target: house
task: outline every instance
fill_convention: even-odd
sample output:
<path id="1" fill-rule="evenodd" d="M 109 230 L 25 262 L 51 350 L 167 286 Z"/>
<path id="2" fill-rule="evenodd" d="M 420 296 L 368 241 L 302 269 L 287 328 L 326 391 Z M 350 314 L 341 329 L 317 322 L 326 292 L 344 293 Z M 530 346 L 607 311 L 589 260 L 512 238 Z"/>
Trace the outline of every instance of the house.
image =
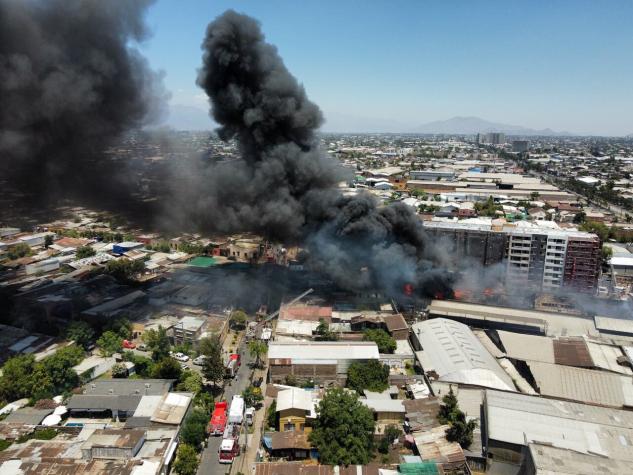
<path id="1" fill-rule="evenodd" d="M 95 379 L 111 370 L 117 360 L 113 357 L 107 357 L 89 356 L 83 360 L 77 365 L 72 368 L 83 381 L 89 381 Z"/>
<path id="2" fill-rule="evenodd" d="M 283 458 L 290 461 L 297 460 L 302 460 L 310 458 L 311 452 L 311 445 L 309 442 L 307 433 L 290 431 L 284 431 L 267 434 L 263 436 L 263 446 L 268 449 L 271 457 L 276 458 Z"/>
<path id="3" fill-rule="evenodd" d="M 68 402 L 67 407 L 72 417 L 108 418 L 124 420 L 133 415 L 139 406 L 144 396 L 162 396 L 169 392 L 173 384 L 173 380 L 155 379 L 103 379 L 94 381 L 84 386 L 82 393 L 73 395 Z"/>
<path id="4" fill-rule="evenodd" d="M 539 221 L 543 221 L 548 219 L 548 213 L 544 210 L 541 208 L 531 208 L 527 211 L 531 219 Z"/>
<path id="5" fill-rule="evenodd" d="M 374 393 L 370 391 L 365 391 L 366 397 L 361 399 L 361 403 L 371 409 L 374 414 L 374 419 L 376 423 L 376 434 L 384 433 L 385 428 L 390 425 L 401 427 L 404 423 L 406 411 L 403 400 L 393 399 L 386 393 Z"/>
<path id="6" fill-rule="evenodd" d="M 313 398 L 312 392 L 293 387 L 279 392 L 277 396 L 276 408 L 279 419 L 279 431 L 285 431 L 304 432 L 309 433 L 312 429 L 312 423 L 316 418 L 315 405 L 316 401 Z"/>
<path id="7" fill-rule="evenodd" d="M 311 381 L 317 384 L 325 384 L 329 385 L 344 384 L 347 378 L 347 371 L 352 361 L 365 362 L 372 359 L 379 360 L 378 346 L 373 342 L 341 342 L 273 342 L 269 344 L 268 354 L 270 383 L 283 383 L 286 377 L 292 376 L 302 383 Z"/>

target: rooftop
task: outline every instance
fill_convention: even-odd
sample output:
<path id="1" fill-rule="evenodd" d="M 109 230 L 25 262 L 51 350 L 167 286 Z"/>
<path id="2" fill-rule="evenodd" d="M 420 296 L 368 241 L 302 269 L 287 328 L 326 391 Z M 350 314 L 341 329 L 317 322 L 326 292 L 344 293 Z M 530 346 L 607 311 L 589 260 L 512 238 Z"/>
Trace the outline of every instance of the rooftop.
<path id="1" fill-rule="evenodd" d="M 473 333 L 466 325 L 448 319 L 438 318 L 414 324 L 412 330 L 423 350 L 415 353 L 426 373 L 435 373 L 440 381 L 454 382 L 461 384 L 479 386 L 514 391 L 515 387 L 510 376 L 506 373 Z"/>
<path id="2" fill-rule="evenodd" d="M 489 439 L 517 445 L 526 445 L 531 442 L 550 444 L 588 454 L 594 454 L 624 460 L 633 461 L 633 452 L 630 445 L 633 440 L 633 413 L 628 411 L 555 400 L 527 395 L 487 390 L 485 398 L 487 429 Z"/>
<path id="3" fill-rule="evenodd" d="M 268 356 L 269 360 L 279 359 L 302 360 L 334 360 L 338 359 L 349 360 L 360 360 L 379 359 L 378 346 L 373 342 L 304 342 L 273 342 L 269 344 Z"/>

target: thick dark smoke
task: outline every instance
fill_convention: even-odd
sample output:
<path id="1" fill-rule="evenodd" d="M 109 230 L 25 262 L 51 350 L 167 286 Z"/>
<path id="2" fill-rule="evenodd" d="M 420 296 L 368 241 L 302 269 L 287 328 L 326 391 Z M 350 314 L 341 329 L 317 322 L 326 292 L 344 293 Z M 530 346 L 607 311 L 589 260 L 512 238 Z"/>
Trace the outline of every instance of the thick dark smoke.
<path id="1" fill-rule="evenodd" d="M 435 266 L 439 257 L 426 236 L 421 222 L 409 207 L 397 204 L 381 208 L 370 194 L 346 197 L 336 187 L 346 176 L 339 164 L 325 156 L 317 146 L 316 131 L 323 121 L 321 112 L 315 104 L 309 101 L 303 88 L 287 70 L 275 47 L 266 42 L 259 25 L 254 19 L 228 10 L 210 24 L 203 44 L 204 56 L 198 82 L 210 98 L 213 118 L 220 126 L 218 132 L 224 140 L 236 138 L 243 158 L 238 163 L 197 169 L 192 178 L 190 192 L 186 200 L 194 210 L 199 225 L 231 231 L 248 230 L 285 242 L 301 243 L 308 251 L 310 263 L 348 289 L 360 290 L 380 289 L 389 294 L 399 293 L 405 283 L 412 283 L 420 293 L 428 295 L 449 291 L 450 276 Z"/>
<path id="2" fill-rule="evenodd" d="M 145 124 L 157 115 L 164 95 L 158 75 L 150 70 L 146 61 L 131 44 L 142 40 L 146 35 L 143 17 L 150 0 L 0 0 L 0 175 L 6 184 L 25 194 L 25 199 L 36 200 L 38 205 L 54 205 L 57 198 L 70 197 L 101 204 L 113 198 L 128 205 L 132 194 L 138 187 L 137 178 L 122 164 L 103 157 L 103 152 L 127 131 Z"/>

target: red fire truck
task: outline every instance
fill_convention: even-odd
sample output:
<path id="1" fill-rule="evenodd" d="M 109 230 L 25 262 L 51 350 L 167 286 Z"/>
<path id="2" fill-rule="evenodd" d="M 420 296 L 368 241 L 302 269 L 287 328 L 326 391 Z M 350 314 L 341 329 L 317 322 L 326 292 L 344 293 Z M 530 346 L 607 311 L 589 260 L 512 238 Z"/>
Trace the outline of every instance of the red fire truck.
<path id="1" fill-rule="evenodd" d="M 230 378 L 234 378 L 237 374 L 238 371 L 241 364 L 241 359 L 239 354 L 235 353 L 229 355 L 228 360 L 226 364 L 226 373 Z"/>
<path id="2" fill-rule="evenodd" d="M 208 430 L 209 434 L 214 436 L 223 435 L 226 427 L 227 419 L 227 401 L 216 402 L 215 407 L 208 425 Z"/>

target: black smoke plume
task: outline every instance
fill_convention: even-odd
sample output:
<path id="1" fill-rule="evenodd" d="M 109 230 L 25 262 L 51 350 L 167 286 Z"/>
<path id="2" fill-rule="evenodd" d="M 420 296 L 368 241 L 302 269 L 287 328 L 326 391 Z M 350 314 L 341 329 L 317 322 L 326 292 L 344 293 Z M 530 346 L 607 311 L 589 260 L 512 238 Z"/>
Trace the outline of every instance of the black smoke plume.
<path id="1" fill-rule="evenodd" d="M 151 1 L 145 0 L 0 0 L 0 175 L 5 193 L 11 187 L 39 206 L 54 206 L 59 198 L 69 197 L 100 204 L 113 199 L 131 207 L 134 193 L 138 188 L 138 178 L 124 163 L 104 158 L 103 152 L 127 131 L 144 125 L 158 115 L 164 94 L 159 75 L 150 70 L 146 61 L 132 45 L 145 38 L 144 12 Z"/>
<path id="2" fill-rule="evenodd" d="M 347 175 L 339 164 L 329 158 L 318 148 L 316 131 L 323 121 L 319 108 L 307 98 L 304 89 L 288 71 L 274 46 L 266 42 L 257 20 L 233 11 L 228 11 L 209 24 L 203 45 L 204 57 L 197 81 L 210 98 L 213 119 L 220 125 L 218 131 L 223 140 L 236 139 L 239 144 L 242 159 L 236 163 L 197 169 L 192 174 L 190 193 L 186 200 L 195 211 L 196 220 L 200 226 L 232 231 L 248 230 L 288 243 L 300 243 L 307 249 L 311 265 L 327 274 L 344 287 L 359 291 L 377 289 L 396 296 L 405 284 L 412 284 L 420 295 L 450 294 L 450 275 L 436 267 L 439 255 L 425 235 L 421 221 L 409 207 L 399 204 L 380 207 L 374 197 L 368 194 L 349 197 L 341 194 L 337 186 Z"/>

